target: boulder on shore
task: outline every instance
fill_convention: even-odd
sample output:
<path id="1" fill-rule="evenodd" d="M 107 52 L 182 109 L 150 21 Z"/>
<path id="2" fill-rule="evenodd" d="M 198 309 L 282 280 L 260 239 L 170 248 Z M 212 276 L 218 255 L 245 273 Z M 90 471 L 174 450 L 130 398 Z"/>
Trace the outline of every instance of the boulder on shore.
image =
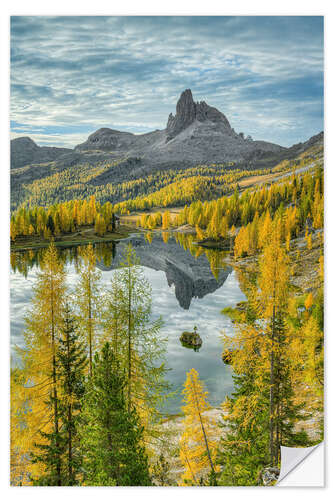
<path id="1" fill-rule="evenodd" d="M 280 471 L 277 467 L 266 467 L 260 472 L 259 479 L 259 484 L 261 483 L 265 486 L 274 486 L 279 477 Z"/>

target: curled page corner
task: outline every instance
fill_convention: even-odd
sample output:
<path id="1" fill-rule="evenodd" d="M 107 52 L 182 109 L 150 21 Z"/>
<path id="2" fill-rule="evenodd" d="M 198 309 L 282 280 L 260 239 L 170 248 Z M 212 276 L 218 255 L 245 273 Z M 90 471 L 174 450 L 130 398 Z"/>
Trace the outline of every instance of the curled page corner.
<path id="1" fill-rule="evenodd" d="M 281 465 L 279 477 L 276 484 L 278 486 L 324 486 L 324 443 L 322 442 L 314 446 L 303 448 L 296 448 L 281 446 Z M 311 464 L 305 464 L 309 461 L 307 459 L 311 454 Z M 311 475 L 311 479 L 308 474 L 309 465 L 310 465 Z M 292 473 L 296 470 L 297 468 L 297 474 Z M 314 454 L 315 449 L 319 453 Z"/>

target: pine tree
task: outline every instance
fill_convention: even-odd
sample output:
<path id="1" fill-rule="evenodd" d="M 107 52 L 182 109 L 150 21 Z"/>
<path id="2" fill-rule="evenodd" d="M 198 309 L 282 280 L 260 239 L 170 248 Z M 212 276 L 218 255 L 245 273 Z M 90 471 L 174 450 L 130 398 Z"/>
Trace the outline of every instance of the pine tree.
<path id="1" fill-rule="evenodd" d="M 85 457 L 84 466 L 85 473 L 84 484 L 94 486 L 146 486 L 151 484 L 148 471 L 148 463 L 146 453 L 141 443 L 143 430 L 135 410 L 128 411 L 125 396 L 125 378 L 119 364 L 113 354 L 110 346 L 107 342 L 103 347 L 101 355 L 95 353 L 93 374 L 90 380 L 84 402 L 84 424 L 82 428 L 81 439 Z"/>
<path id="2" fill-rule="evenodd" d="M 64 324 L 62 334 L 59 340 L 59 347 L 57 355 L 58 367 L 58 373 L 60 384 L 60 404 L 62 425 L 61 432 L 64 453 L 63 460 L 62 484 L 72 486 L 79 484 L 79 476 L 81 472 L 82 459 L 78 434 L 79 427 L 82 421 L 81 414 L 82 399 L 84 394 L 85 386 L 85 378 L 84 373 L 87 362 L 86 350 L 84 343 L 79 337 L 73 315 L 67 303 L 64 313 Z"/>
<path id="3" fill-rule="evenodd" d="M 222 436 L 217 454 L 216 462 L 221 465 L 221 472 L 217 474 L 217 484 L 224 486 L 245 486 L 256 485 L 259 474 L 263 467 L 269 464 L 269 392 L 268 379 L 265 384 L 260 384 L 259 391 L 257 376 L 257 365 L 258 355 L 252 351 L 252 357 L 247 349 L 247 362 L 242 363 L 241 374 L 237 371 L 233 376 L 234 384 L 233 394 L 225 400 L 222 407 L 224 411 L 223 415 Z M 238 363 L 235 358 L 235 351 L 233 351 L 232 363 Z M 250 347 L 242 345 L 243 350 Z"/>
<path id="4" fill-rule="evenodd" d="M 59 383 L 56 359 L 59 335 L 62 327 L 62 319 L 63 303 L 66 289 L 64 267 L 58 256 L 55 246 L 52 242 L 45 253 L 41 262 L 41 270 L 37 276 L 31 308 L 26 317 L 26 328 L 24 332 L 25 348 L 16 348 L 21 358 L 20 376 L 16 380 L 13 421 L 16 427 L 16 435 L 13 441 L 13 447 L 26 464 L 25 481 L 37 480 L 44 472 L 44 465 L 32 460 L 32 453 L 36 451 L 35 444 L 40 445 L 47 444 L 47 434 L 54 434 L 54 457 L 55 471 L 54 480 L 57 485 L 61 482 L 61 448 L 59 410 Z"/>
<path id="5" fill-rule="evenodd" d="M 255 484 L 262 468 L 269 465 L 278 465 L 280 445 L 291 446 L 304 446 L 309 442 L 305 432 L 295 432 L 294 423 L 308 417 L 301 413 L 302 404 L 296 401 L 294 372 L 300 369 L 294 358 L 293 346 L 294 336 L 287 323 L 289 290 L 289 260 L 280 242 L 279 230 L 268 237 L 270 242 L 264 249 L 260 262 L 260 270 L 256 288 L 253 283 L 246 291 L 250 297 L 247 310 L 236 317 L 236 330 L 232 338 L 225 337 L 225 348 L 232 350 L 231 363 L 234 371 L 235 391 L 224 403 L 225 434 L 221 442 L 218 459 L 223 471 L 217 480 L 220 485 L 246 485 Z"/>
<path id="6" fill-rule="evenodd" d="M 126 318 L 122 309 L 123 301 L 122 277 L 120 273 L 114 271 L 111 278 L 109 290 L 105 294 L 103 302 L 103 309 L 101 315 L 101 324 L 103 332 L 101 338 L 101 343 L 109 342 L 116 358 L 124 357 L 125 347 L 125 337 L 124 332 L 127 325 L 126 322 Z"/>
<path id="7" fill-rule="evenodd" d="M 57 403 L 57 422 L 58 426 L 48 432 L 41 430 L 38 431 L 39 437 L 43 439 L 34 443 L 34 448 L 30 454 L 31 459 L 34 464 L 40 464 L 43 471 L 38 477 L 32 477 L 33 485 L 38 486 L 60 486 L 64 485 L 63 479 L 63 463 L 62 458 L 64 454 L 64 442 L 61 435 L 61 411 L 59 398 L 55 401 L 54 393 L 50 393 L 47 401 L 46 402 L 50 409 Z"/>

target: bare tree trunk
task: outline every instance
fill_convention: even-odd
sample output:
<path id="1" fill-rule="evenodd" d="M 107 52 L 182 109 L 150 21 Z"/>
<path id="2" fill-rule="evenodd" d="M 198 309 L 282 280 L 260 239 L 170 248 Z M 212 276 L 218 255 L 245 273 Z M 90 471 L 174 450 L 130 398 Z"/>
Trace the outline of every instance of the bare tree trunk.
<path id="1" fill-rule="evenodd" d="M 194 483 L 198 484 L 198 483 L 193 473 L 191 465 L 189 460 L 188 459 L 188 458 L 185 447 L 184 446 L 183 450 L 185 457 L 186 462 L 189 469 L 194 482 Z"/>

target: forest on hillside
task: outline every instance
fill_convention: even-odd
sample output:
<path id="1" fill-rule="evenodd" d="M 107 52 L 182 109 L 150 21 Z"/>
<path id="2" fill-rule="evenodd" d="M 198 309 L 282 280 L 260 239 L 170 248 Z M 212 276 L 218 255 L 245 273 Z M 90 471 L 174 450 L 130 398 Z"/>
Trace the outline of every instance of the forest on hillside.
<path id="1" fill-rule="evenodd" d="M 305 166 L 322 157 L 323 145 L 319 142 L 300 154 L 289 160 L 284 160 L 274 166 L 268 167 L 264 164 L 260 167 L 252 167 L 251 162 L 239 165 L 232 162 L 224 164 L 220 163 L 187 167 L 174 167 L 132 174 L 133 166 L 130 162 L 125 165 L 123 161 L 103 162 L 92 165 L 88 163 L 65 167 L 57 167 L 52 164 L 33 168 L 28 166 L 16 169 L 11 174 L 11 211 L 21 208 L 46 207 L 77 199 L 87 199 L 91 196 L 95 197 L 96 201 L 103 204 L 110 200 L 121 213 L 129 210 L 150 208 L 154 206 L 180 206 L 198 199 L 207 200 L 232 192 L 238 182 L 244 178 L 286 171 Z"/>

